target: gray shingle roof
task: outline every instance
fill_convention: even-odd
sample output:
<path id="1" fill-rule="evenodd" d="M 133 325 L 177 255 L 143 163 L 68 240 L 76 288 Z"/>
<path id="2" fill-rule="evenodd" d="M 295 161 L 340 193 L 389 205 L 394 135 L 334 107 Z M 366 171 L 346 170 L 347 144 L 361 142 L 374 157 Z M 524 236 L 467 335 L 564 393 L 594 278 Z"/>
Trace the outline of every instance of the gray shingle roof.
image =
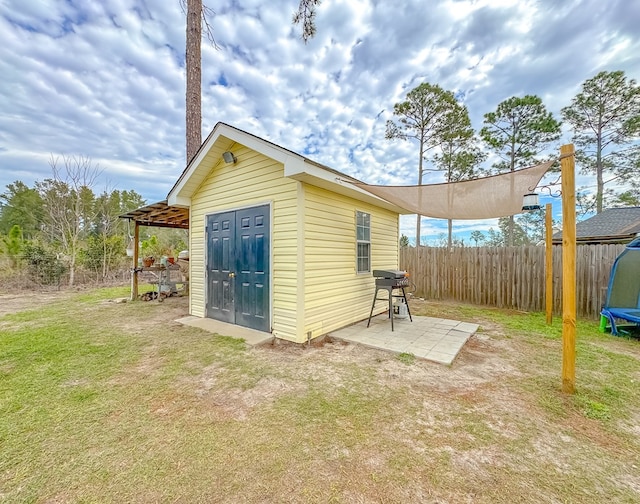
<path id="1" fill-rule="evenodd" d="M 576 237 L 578 241 L 612 241 L 616 239 L 623 240 L 634 237 L 638 233 L 640 233 L 640 207 L 625 207 L 621 208 L 611 208 L 603 210 L 601 213 L 583 221 L 577 223 L 576 228 Z M 553 240 L 562 240 L 562 231 L 553 234 Z"/>

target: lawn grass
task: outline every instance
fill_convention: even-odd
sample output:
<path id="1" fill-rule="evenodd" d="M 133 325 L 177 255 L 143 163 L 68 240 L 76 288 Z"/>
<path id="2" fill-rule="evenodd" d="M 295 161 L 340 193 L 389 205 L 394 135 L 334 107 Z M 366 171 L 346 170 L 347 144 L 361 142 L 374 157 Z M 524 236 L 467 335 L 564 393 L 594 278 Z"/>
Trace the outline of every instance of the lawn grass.
<path id="1" fill-rule="evenodd" d="M 600 332 L 596 323 L 592 321 L 580 320 L 577 325 L 576 356 L 576 394 L 572 396 L 574 406 L 580 409 L 587 417 L 605 420 L 614 425 L 617 421 L 630 418 L 640 405 L 640 389 L 638 385 L 640 377 L 640 346 L 636 340 L 624 337 L 617 337 Z M 536 362 L 543 368 L 556 359 L 559 366 L 558 345 L 553 344 L 546 348 L 540 342 L 540 337 L 560 341 L 562 337 L 562 320 L 557 316 L 551 325 L 546 325 L 544 313 L 509 313 L 508 317 L 502 314 L 492 318 L 524 342 L 535 347 L 536 351 L 532 353 Z"/>
<path id="2" fill-rule="evenodd" d="M 561 322 L 546 327 L 544 315 L 449 304 L 430 304 L 449 318 L 479 322 L 483 328 L 451 367 L 425 362 L 409 354 L 397 355 L 333 342 L 308 348 L 289 345 L 249 349 L 239 340 L 218 336 L 172 322 L 187 311 L 183 298 L 159 302 L 112 303 L 108 300 L 128 295 L 126 289 L 100 289 L 0 318 L 0 502 L 242 502 L 636 502 L 640 501 L 640 390 L 639 341 L 599 334 L 596 322 L 582 321 L 578 324 L 577 393 L 569 397 L 560 392 Z"/>

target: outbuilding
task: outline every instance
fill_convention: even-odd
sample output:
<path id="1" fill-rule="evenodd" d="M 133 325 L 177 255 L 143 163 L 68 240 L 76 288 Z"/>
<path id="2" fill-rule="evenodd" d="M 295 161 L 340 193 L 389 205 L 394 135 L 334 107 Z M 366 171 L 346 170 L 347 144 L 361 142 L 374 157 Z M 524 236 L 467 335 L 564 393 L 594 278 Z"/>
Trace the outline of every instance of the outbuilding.
<path id="1" fill-rule="evenodd" d="M 409 212 L 353 185 L 355 179 L 280 146 L 224 123 L 218 123 L 167 195 L 168 206 L 189 208 L 190 289 L 190 315 L 207 317 L 271 333 L 276 337 L 296 342 L 304 342 L 369 317 L 374 289 L 373 269 L 399 269 L 399 214 Z M 378 311 L 386 309 L 381 302 Z"/>

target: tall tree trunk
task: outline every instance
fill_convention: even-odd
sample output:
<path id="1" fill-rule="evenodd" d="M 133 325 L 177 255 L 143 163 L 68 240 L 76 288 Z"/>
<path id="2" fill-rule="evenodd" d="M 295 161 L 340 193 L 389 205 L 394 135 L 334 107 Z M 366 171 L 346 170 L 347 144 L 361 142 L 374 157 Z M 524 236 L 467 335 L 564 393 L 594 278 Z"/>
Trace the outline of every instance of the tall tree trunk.
<path id="1" fill-rule="evenodd" d="M 103 232 L 102 239 L 102 282 L 104 282 L 106 278 L 107 274 L 108 260 L 107 256 L 108 252 L 107 241 L 107 237 Z"/>
<path id="2" fill-rule="evenodd" d="M 604 185 L 603 174 L 602 151 L 602 128 L 599 128 L 597 136 L 596 164 L 597 189 L 596 196 L 596 213 L 598 214 L 602 212 L 603 206 L 603 201 Z"/>
<path id="3" fill-rule="evenodd" d="M 509 247 L 514 246 L 514 236 L 515 222 L 514 215 L 509 215 L 507 238 L 506 242 Z M 511 147 L 510 160 L 510 172 L 515 172 L 515 141 L 512 141 Z"/>
<path id="4" fill-rule="evenodd" d="M 512 246 L 514 245 L 515 223 L 514 215 L 510 215 L 512 216 L 509 216 L 508 226 L 508 230 L 507 245 L 511 247 Z"/>
<path id="5" fill-rule="evenodd" d="M 419 170 L 418 185 L 422 185 L 423 177 L 423 169 L 424 147 L 424 135 L 422 135 L 420 139 L 419 154 L 420 152 L 419 165 Z M 421 216 L 418 212 L 417 218 L 416 229 L 416 247 L 421 247 L 421 242 L 420 238 L 421 234 Z M 420 189 L 418 191 L 419 196 L 418 199 L 418 207 L 420 208 L 422 204 L 422 193 Z"/>
<path id="6" fill-rule="evenodd" d="M 448 219 L 448 239 L 447 244 L 448 250 L 451 250 L 452 248 L 452 219 Z"/>
<path id="7" fill-rule="evenodd" d="M 186 162 L 189 163 L 198 150 L 201 144 L 201 46 L 202 24 L 202 0 L 187 0 L 186 56 Z"/>
<path id="8" fill-rule="evenodd" d="M 69 266 L 69 279 L 68 286 L 73 288 L 75 281 L 76 264 L 77 248 L 75 244 L 71 248 L 71 254 Z"/>

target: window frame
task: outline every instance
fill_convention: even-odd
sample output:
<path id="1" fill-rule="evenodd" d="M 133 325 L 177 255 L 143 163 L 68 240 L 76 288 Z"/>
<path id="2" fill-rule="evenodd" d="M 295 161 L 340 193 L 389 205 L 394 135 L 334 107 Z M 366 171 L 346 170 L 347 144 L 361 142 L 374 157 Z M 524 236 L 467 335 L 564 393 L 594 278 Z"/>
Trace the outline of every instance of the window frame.
<path id="1" fill-rule="evenodd" d="M 360 210 L 356 210 L 355 215 L 355 233 L 356 243 L 355 250 L 356 274 L 359 275 L 367 274 L 371 273 L 371 214 L 372 213 Z M 366 261 L 366 269 L 361 269 L 361 261 Z M 366 247 L 366 255 L 360 253 L 362 247 Z"/>

